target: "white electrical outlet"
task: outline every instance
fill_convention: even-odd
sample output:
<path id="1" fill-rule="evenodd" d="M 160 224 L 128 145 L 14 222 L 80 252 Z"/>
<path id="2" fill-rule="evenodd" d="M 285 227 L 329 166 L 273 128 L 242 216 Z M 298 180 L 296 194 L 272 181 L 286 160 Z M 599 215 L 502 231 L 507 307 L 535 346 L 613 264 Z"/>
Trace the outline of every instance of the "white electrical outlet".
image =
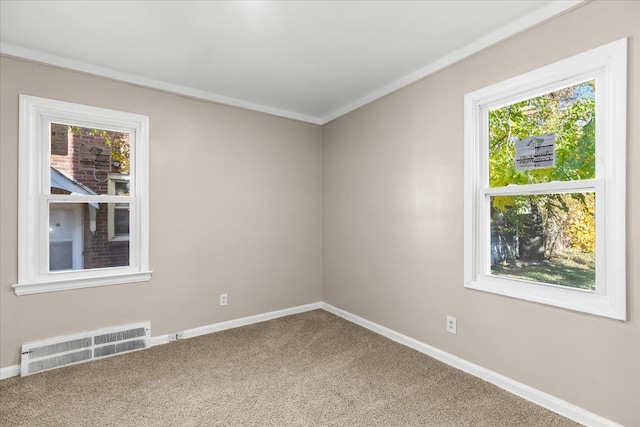
<path id="1" fill-rule="evenodd" d="M 226 293 L 222 294 L 220 294 L 220 306 L 226 306 L 228 302 L 228 297 Z"/>
<path id="2" fill-rule="evenodd" d="M 447 316 L 446 319 L 446 330 L 448 333 L 455 334 L 457 333 L 457 320 L 456 318 L 451 316 Z"/>
<path id="3" fill-rule="evenodd" d="M 184 333 L 183 331 L 179 331 L 171 334 L 169 334 L 169 341 L 174 341 L 185 338 L 184 337 Z"/>

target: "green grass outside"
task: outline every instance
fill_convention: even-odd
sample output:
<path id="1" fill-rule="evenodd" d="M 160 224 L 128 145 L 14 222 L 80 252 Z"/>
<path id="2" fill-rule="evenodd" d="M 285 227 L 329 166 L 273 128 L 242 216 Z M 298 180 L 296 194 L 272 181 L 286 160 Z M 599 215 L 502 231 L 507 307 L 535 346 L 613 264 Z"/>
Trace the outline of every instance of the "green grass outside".
<path id="1" fill-rule="evenodd" d="M 595 253 L 583 253 L 569 252 L 567 253 L 562 253 L 550 259 L 539 262 L 528 262 L 518 261 L 502 263 L 491 267 L 491 274 L 503 277 L 510 277 L 525 280 L 590 290 L 595 290 Z"/>

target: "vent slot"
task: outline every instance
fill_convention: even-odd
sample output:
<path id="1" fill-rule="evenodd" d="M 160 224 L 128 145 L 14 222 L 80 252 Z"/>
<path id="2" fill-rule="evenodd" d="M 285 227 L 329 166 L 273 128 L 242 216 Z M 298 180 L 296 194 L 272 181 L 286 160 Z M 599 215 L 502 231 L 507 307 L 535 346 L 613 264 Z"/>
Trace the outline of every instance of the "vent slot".
<path id="1" fill-rule="evenodd" d="M 149 347 L 150 331 L 150 322 L 135 324 L 97 330 L 95 331 L 27 343 L 22 346 L 21 375 L 23 376 L 56 368 L 85 362 Z"/>
<path id="2" fill-rule="evenodd" d="M 81 339 L 73 340 L 66 342 L 57 343 L 40 347 L 34 348 L 29 351 L 30 358 L 39 358 L 64 352 L 92 346 L 91 338 L 86 337 Z"/>
<path id="3" fill-rule="evenodd" d="M 30 373 L 34 373 L 59 367 L 61 366 L 73 364 L 91 359 L 91 350 L 85 350 L 80 352 L 68 353 L 61 356 L 57 356 L 32 362 L 30 362 L 28 368 Z"/>
<path id="4" fill-rule="evenodd" d="M 102 346 L 94 350 L 94 356 L 95 358 L 136 350 L 146 348 L 146 342 L 143 340 L 136 340 L 134 341 L 129 341 L 121 343 Z"/>
<path id="5" fill-rule="evenodd" d="M 94 338 L 96 346 L 98 345 L 112 342 L 126 340 L 139 337 L 147 335 L 145 328 L 138 328 L 125 331 L 116 332 L 108 334 L 99 335 Z"/>

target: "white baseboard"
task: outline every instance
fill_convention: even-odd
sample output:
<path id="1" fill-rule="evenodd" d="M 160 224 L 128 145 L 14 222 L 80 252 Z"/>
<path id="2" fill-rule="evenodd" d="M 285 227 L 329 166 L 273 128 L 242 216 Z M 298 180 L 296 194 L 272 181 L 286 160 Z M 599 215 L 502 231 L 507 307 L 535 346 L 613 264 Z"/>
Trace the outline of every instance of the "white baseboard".
<path id="1" fill-rule="evenodd" d="M 308 304 L 291 308 L 279 310 L 261 314 L 194 328 L 184 331 L 184 338 L 190 338 L 206 334 L 239 327 L 274 319 L 290 315 L 297 314 L 322 308 L 322 302 Z M 0 380 L 20 375 L 20 365 L 14 365 L 0 369 Z M 170 334 L 153 336 L 149 340 L 149 347 L 170 343 Z"/>
<path id="2" fill-rule="evenodd" d="M 419 341 L 380 325 L 323 302 L 319 302 L 295 307 L 203 326 L 184 331 L 184 339 L 220 331 L 239 327 L 318 309 L 322 309 L 368 329 L 401 344 L 416 350 L 472 375 L 478 377 L 531 402 L 548 409 L 586 426 L 595 427 L 623 427 L 619 424 L 560 399 L 507 377 Z M 20 365 L 15 365 L 0 369 L 0 379 L 16 376 L 20 374 Z M 170 334 L 151 337 L 150 346 L 165 344 L 170 342 L 169 338 Z"/>
<path id="3" fill-rule="evenodd" d="M 12 365 L 14 366 L 9 366 L 4 368 L 0 368 L 0 380 L 2 380 L 11 377 L 20 375 L 20 365 Z"/>
<path id="4" fill-rule="evenodd" d="M 529 401 L 559 414 L 574 421 L 590 427 L 622 427 L 621 425 L 577 406 L 490 370 L 397 332 L 385 327 L 350 313 L 326 303 L 322 303 L 321 308 L 327 311 L 397 342 L 427 355 L 470 374 L 480 378 Z"/>
<path id="5" fill-rule="evenodd" d="M 322 303 L 318 302 L 316 303 L 308 304 L 291 308 L 279 310 L 257 315 L 240 318 L 190 329 L 184 331 L 184 339 L 190 338 L 211 333 L 271 320 L 282 317 L 301 313 L 309 311 L 323 308 Z M 165 344 L 170 342 L 170 334 L 152 337 L 150 341 L 151 346 Z"/>

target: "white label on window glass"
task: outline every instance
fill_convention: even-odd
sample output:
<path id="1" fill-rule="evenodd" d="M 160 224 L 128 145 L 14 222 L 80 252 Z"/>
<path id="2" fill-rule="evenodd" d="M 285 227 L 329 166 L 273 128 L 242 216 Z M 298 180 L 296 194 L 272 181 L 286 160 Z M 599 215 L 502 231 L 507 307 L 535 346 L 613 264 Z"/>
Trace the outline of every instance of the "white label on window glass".
<path id="1" fill-rule="evenodd" d="M 515 170 L 528 170 L 555 167 L 555 144 L 556 138 L 555 134 L 547 134 L 545 135 L 533 136 L 516 140 Z"/>

